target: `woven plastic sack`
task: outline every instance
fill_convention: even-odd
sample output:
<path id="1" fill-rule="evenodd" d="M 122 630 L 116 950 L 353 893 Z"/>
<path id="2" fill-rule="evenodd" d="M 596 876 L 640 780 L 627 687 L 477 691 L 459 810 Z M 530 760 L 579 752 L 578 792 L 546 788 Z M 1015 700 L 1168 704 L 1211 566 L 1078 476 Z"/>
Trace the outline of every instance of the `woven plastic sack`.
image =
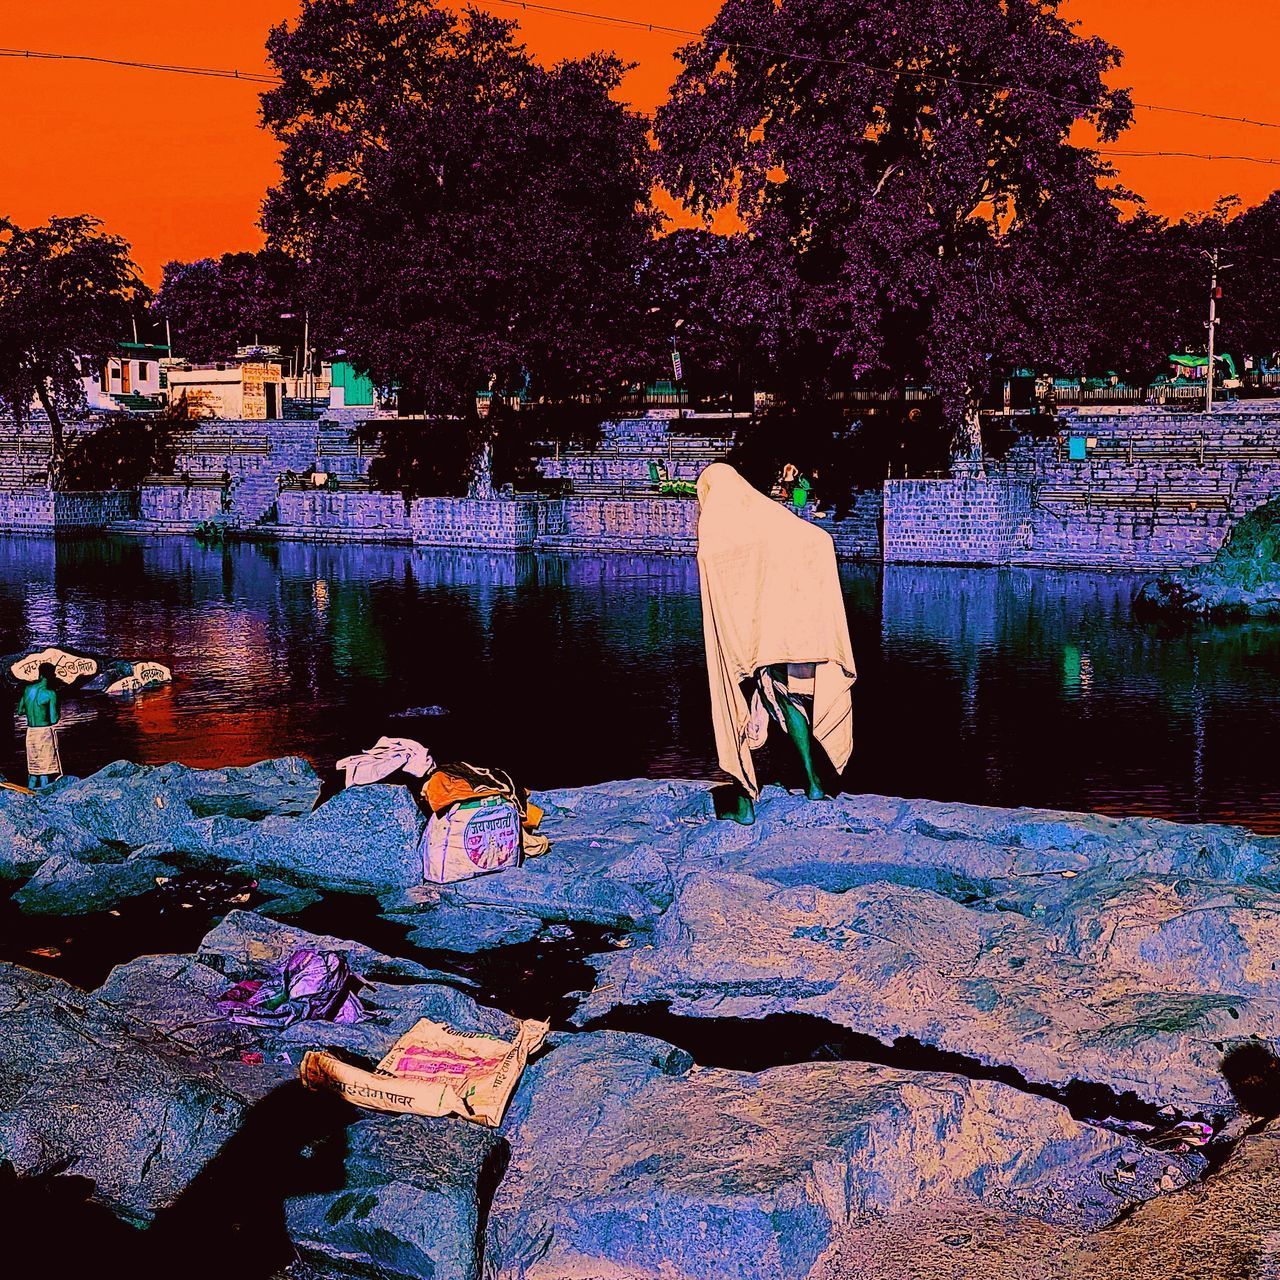
<path id="1" fill-rule="evenodd" d="M 513 1043 L 486 1035 L 457 1033 L 444 1024 L 422 1019 L 398 1039 L 373 1072 L 351 1065 L 326 1052 L 307 1052 L 300 1066 L 301 1081 L 310 1088 L 332 1090 L 358 1106 L 383 1111 L 434 1116 L 456 1115 L 492 1128 L 499 1124 L 530 1055 L 542 1046 L 549 1029 L 548 1022 L 522 1021 Z"/>
<path id="2" fill-rule="evenodd" d="M 432 814 L 423 837 L 423 864 L 425 881 L 437 883 L 453 882 L 519 865 L 522 845 L 521 818 L 517 806 L 503 796 L 456 803 L 441 814 Z"/>

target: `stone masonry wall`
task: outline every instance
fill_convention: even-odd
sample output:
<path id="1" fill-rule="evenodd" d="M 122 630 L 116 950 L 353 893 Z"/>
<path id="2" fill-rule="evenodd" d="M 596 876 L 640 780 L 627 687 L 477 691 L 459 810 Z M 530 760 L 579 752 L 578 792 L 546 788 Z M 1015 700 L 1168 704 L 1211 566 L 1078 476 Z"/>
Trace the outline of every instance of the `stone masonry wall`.
<path id="1" fill-rule="evenodd" d="M 198 524 L 215 519 L 221 512 L 221 492 L 219 488 L 203 486 L 193 487 L 188 491 L 181 485 L 143 485 L 139 492 L 138 516 L 141 520 L 185 528 L 193 528 Z"/>
<path id="2" fill-rule="evenodd" d="M 54 530 L 54 496 L 47 488 L 30 486 L 0 493 L 0 526 L 5 532 L 47 534 Z"/>
<path id="3" fill-rule="evenodd" d="M 1056 439 L 1019 442 L 1005 461 L 1006 473 L 1027 479 L 1033 486 L 1032 532 L 1030 543 L 1015 550 L 1014 563 L 1033 565 L 1141 567 L 1185 567 L 1212 559 L 1236 521 L 1280 492 L 1280 414 L 1261 409 L 1212 414 L 1152 413 L 1098 416 L 1078 415 L 1066 419 Z M 1084 459 L 1072 459 L 1066 446 L 1069 435 L 1088 441 Z"/>
<path id="4" fill-rule="evenodd" d="M 424 545 L 478 547 L 519 550 L 532 548 L 537 540 L 538 526 L 537 503 L 533 500 L 485 500 L 458 498 L 417 499 L 413 504 L 411 522 L 414 541 Z"/>
<path id="5" fill-rule="evenodd" d="M 1010 563 L 1017 549 L 1031 539 L 1031 486 L 1025 481 L 1000 478 L 959 478 L 948 480 L 888 480 L 884 486 L 884 562 L 889 563 L 913 563 L 998 565 Z"/>
<path id="6" fill-rule="evenodd" d="M 134 490 L 92 492 L 61 492 L 53 495 L 53 509 L 54 525 L 57 530 L 78 530 L 103 529 L 112 522 L 132 518 L 137 508 L 137 498 Z"/>
<path id="7" fill-rule="evenodd" d="M 401 494 L 291 490 L 284 490 L 277 500 L 278 524 L 269 527 L 271 532 L 282 538 L 323 541 L 413 542 L 415 530 L 412 516 Z"/>

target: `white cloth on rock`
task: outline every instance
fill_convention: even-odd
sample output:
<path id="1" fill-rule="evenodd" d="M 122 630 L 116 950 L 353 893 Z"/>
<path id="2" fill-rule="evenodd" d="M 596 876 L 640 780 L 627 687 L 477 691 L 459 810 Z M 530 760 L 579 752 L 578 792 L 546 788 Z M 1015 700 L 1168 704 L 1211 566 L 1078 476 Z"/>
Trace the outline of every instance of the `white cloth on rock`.
<path id="1" fill-rule="evenodd" d="M 420 743 L 408 739 L 381 737 L 372 748 L 343 758 L 336 762 L 336 767 L 345 774 L 345 787 L 375 783 L 401 770 L 419 778 L 424 777 L 436 767 L 428 750 Z"/>

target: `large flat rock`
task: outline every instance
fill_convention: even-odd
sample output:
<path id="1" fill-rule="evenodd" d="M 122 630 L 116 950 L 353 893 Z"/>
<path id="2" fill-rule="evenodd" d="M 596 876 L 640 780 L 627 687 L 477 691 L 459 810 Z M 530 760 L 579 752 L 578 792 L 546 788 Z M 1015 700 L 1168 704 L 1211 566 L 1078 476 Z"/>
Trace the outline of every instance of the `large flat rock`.
<path id="1" fill-rule="evenodd" d="M 688 1056 L 648 1037 L 598 1032 L 563 1039 L 527 1071 L 502 1129 L 511 1145 L 511 1164 L 498 1189 L 490 1215 L 486 1266 L 500 1280 L 551 1280 L 569 1276 L 625 1277 L 629 1280 L 780 1280 L 805 1277 L 842 1228 L 868 1214 L 893 1213 L 914 1204 L 958 1199 L 1050 1222 L 1093 1228 L 1114 1218 L 1131 1198 L 1150 1196 L 1169 1161 L 1115 1134 L 1077 1123 L 1062 1106 L 1006 1086 L 944 1074 L 906 1072 L 842 1062 L 807 1063 L 753 1074 L 691 1067 Z M 1114 1179 L 1122 1166 L 1135 1174 L 1117 1191 Z"/>
<path id="2" fill-rule="evenodd" d="M 127 1220 L 144 1224 L 171 1205 L 237 1131 L 248 1109 L 252 1086 L 243 1067 L 219 1071 L 62 982 L 0 963 L 0 1158 L 25 1176 L 63 1174 L 92 1180 L 94 1197 Z"/>
<path id="3" fill-rule="evenodd" d="M 1274 842 L 1229 828 L 856 797 L 812 804 L 773 790 L 752 829 L 708 821 L 690 830 L 673 871 L 674 899 L 636 946 L 595 958 L 602 980 L 576 1015 L 583 1024 L 622 1005 L 667 1004 L 675 1014 L 752 1019 L 778 1013 L 809 1013 L 889 1044 L 904 1037 L 991 1065 L 1009 1065 L 1034 1082 L 1058 1087 L 1081 1079 L 1187 1112 L 1230 1112 L 1236 1104 L 1219 1068 L 1224 1051 L 1239 1041 L 1280 1037 L 1276 944 L 1266 923 L 1280 908 L 1280 874 Z"/>
<path id="4" fill-rule="evenodd" d="M 550 853 L 526 861 L 520 868 L 442 886 L 433 886 L 409 899 L 387 899 L 389 917 L 413 927 L 409 939 L 419 947 L 469 952 L 534 938 L 549 924 L 574 921 L 627 931 L 648 927 L 666 910 L 674 895 L 674 870 L 681 865 L 684 845 L 693 829 L 712 814 L 709 793 L 705 783 L 637 781 L 602 784 L 591 788 L 543 792 L 534 797 L 546 812 L 541 831 L 552 840 Z"/>

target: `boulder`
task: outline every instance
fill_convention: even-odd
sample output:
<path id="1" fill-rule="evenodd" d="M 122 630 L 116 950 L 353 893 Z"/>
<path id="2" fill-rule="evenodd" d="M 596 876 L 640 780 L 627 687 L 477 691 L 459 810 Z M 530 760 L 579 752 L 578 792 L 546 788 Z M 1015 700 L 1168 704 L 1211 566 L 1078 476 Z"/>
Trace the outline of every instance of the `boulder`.
<path id="1" fill-rule="evenodd" d="M 267 818 L 257 829 L 249 856 L 256 867 L 311 886 L 350 891 L 391 892 L 421 883 L 423 874 L 419 843 L 427 818 L 408 788 L 391 785 L 349 787 L 300 819 Z"/>
<path id="2" fill-rule="evenodd" d="M 143 1224 L 171 1205 L 235 1133 L 247 1109 L 247 1094 L 235 1088 L 234 1070 L 228 1077 L 152 1034 L 138 1034 L 132 1023 L 64 982 L 0 963 L 0 1158 L 23 1176 L 63 1174 L 91 1179 L 94 1198 L 127 1220 Z"/>
<path id="3" fill-rule="evenodd" d="M 711 813 L 709 790 L 704 783 L 641 781 L 602 784 L 589 788 L 540 793 L 533 798 L 546 812 L 540 831 L 551 839 L 550 851 L 511 870 L 415 892 L 412 902 L 402 895 L 385 901 L 389 916 L 412 927 L 411 940 L 418 947 L 470 952 L 536 938 L 548 924 L 577 921 L 625 931 L 642 930 L 651 925 L 670 903 L 674 892 L 672 869 L 680 864 L 692 824 L 702 824 Z"/>
<path id="4" fill-rule="evenodd" d="M 89 860 L 118 861 L 129 851 L 152 846 L 172 851 L 206 852 L 225 843 L 214 819 L 258 820 L 270 814 L 297 816 L 310 811 L 319 795 L 320 781 L 309 763 L 294 757 L 242 767 L 200 771 L 176 763 L 152 767 L 118 760 L 85 779 L 65 778 L 40 796 L 17 798 L 31 807 L 50 831 L 65 833 L 64 839 L 77 841 L 83 851 L 87 835 L 96 851 Z"/>
<path id="5" fill-rule="evenodd" d="M 701 1280 L 801 1280 L 844 1226 L 859 1217 L 955 1197 L 1051 1222 L 1094 1228 L 1115 1218 L 1131 1200 L 1154 1195 L 1170 1160 L 1114 1133 L 1077 1123 L 1060 1105 L 1000 1084 L 944 1074 L 898 1071 L 859 1063 L 812 1062 L 750 1074 L 692 1067 L 688 1056 L 648 1037 L 608 1032 L 564 1038 L 527 1070 L 502 1128 L 511 1146 L 511 1164 L 495 1195 L 488 1228 L 486 1268 L 502 1280 L 547 1280 L 567 1276 L 625 1276 L 630 1280 L 696 1275 Z"/>
<path id="6" fill-rule="evenodd" d="M 1032 1082 L 1062 1088 L 1079 1079 L 1185 1111 L 1233 1112 L 1237 1104 L 1219 1068 L 1224 1051 L 1236 1042 L 1280 1037 L 1280 996 L 1271 966 L 1280 961 L 1264 923 L 1280 908 L 1280 874 L 1275 841 L 1227 827 L 1193 827 L 1146 820 L 848 796 L 817 805 L 769 788 L 754 827 L 706 821 L 687 827 L 683 846 L 669 858 L 675 885 L 673 902 L 634 947 L 595 959 L 603 981 L 575 1015 L 583 1024 L 619 1006 L 664 1004 L 676 1015 L 748 1019 L 789 1012 L 815 1015 L 890 1045 L 904 1037 L 994 1067 L 1011 1066 Z"/>
<path id="7" fill-rule="evenodd" d="M 340 1188 L 292 1198 L 285 1203 L 288 1230 L 302 1260 L 328 1274 L 368 1277 L 372 1280 L 479 1280 L 479 1249 L 490 1192 L 505 1160 L 506 1144 L 491 1130 L 457 1119 L 410 1116 L 370 1115 L 353 1123 L 336 1142 L 342 1142 L 343 1179 Z"/>
<path id="8" fill-rule="evenodd" d="M 156 878 L 176 874 L 172 864 L 149 858 L 132 858 L 122 863 L 90 865 L 65 855 L 55 855 L 44 862 L 30 879 L 15 892 L 13 899 L 24 912 L 30 915 L 78 916 L 107 909 L 126 899 L 155 889 Z"/>

